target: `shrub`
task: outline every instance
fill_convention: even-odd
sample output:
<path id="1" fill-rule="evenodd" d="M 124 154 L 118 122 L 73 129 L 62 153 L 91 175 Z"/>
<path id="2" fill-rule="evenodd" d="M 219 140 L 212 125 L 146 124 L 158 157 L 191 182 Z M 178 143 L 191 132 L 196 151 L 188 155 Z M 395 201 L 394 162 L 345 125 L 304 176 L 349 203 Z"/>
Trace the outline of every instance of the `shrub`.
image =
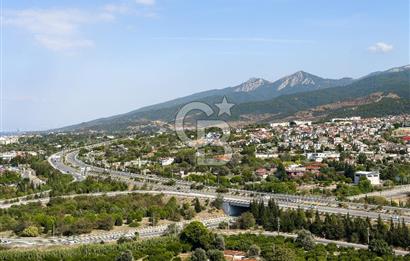
<path id="1" fill-rule="evenodd" d="M 21 234 L 20 235 L 24 237 L 35 237 L 39 236 L 39 229 L 35 226 L 30 226 L 26 228 L 21 232 Z"/>
<path id="2" fill-rule="evenodd" d="M 261 250 L 259 246 L 257 245 L 251 245 L 248 250 L 247 255 L 250 257 L 256 257 L 260 256 L 261 252 Z"/>
<path id="3" fill-rule="evenodd" d="M 295 239 L 295 243 L 296 245 L 301 247 L 308 251 L 313 249 L 315 245 L 314 239 L 311 233 L 312 232 L 310 232 L 306 230 L 300 230 L 297 234 L 297 238 Z"/>
<path id="4" fill-rule="evenodd" d="M 205 250 L 201 248 L 196 248 L 191 257 L 191 261 L 208 261 L 208 260 Z"/>
<path id="5" fill-rule="evenodd" d="M 392 248 L 387 243 L 387 242 L 381 239 L 373 239 L 369 244 L 369 250 L 380 256 L 387 255 L 391 255 L 393 252 Z"/>

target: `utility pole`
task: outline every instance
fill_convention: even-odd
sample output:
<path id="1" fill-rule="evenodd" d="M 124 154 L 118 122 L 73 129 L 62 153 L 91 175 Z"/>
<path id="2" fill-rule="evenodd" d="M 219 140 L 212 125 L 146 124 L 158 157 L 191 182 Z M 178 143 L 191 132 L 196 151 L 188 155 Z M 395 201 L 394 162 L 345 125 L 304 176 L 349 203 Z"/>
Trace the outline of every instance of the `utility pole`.
<path id="1" fill-rule="evenodd" d="M 278 215 L 277 220 L 277 232 L 279 236 L 280 233 L 280 218 Z"/>

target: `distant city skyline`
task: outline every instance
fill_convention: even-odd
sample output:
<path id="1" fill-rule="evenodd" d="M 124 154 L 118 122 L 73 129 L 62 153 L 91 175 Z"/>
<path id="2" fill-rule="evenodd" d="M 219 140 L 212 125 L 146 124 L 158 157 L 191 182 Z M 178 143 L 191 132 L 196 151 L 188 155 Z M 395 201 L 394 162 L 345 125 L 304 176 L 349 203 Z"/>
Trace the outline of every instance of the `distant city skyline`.
<path id="1" fill-rule="evenodd" d="M 281 77 L 302 70 L 326 78 L 359 77 L 371 72 L 409 64 L 409 1 L 404 0 L 392 1 L 349 1 L 243 0 L 229 0 L 189 1 L 176 0 L 68 1 L 42 0 L 2 1 L 2 41 L 3 45 L 2 64 L 2 91 L 3 131 L 30 130 L 42 130 L 60 127 L 127 112 L 142 107 L 201 91 L 238 85 L 252 77 L 261 77 L 273 82 Z"/>

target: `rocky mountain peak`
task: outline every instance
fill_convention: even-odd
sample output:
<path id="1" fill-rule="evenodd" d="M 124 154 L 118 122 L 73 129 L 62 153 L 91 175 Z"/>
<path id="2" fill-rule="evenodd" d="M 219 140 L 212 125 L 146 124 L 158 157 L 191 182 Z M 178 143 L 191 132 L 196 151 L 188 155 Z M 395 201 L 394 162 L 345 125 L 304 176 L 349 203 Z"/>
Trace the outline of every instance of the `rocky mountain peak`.
<path id="1" fill-rule="evenodd" d="M 277 90 L 281 90 L 285 88 L 292 87 L 299 85 L 315 85 L 318 77 L 310 74 L 303 71 L 299 71 L 291 75 L 287 76 L 286 76 L 279 80 L 280 82 L 279 86 L 278 86 Z"/>
<path id="2" fill-rule="evenodd" d="M 404 65 L 406 66 L 395 67 L 388 70 L 385 72 L 399 72 L 403 71 L 410 70 L 410 65 Z"/>
<path id="3" fill-rule="evenodd" d="M 237 86 L 233 87 L 234 88 L 234 92 L 250 92 L 255 90 L 261 86 L 265 85 L 270 83 L 270 82 L 262 78 L 258 78 L 252 77 L 247 81 Z"/>

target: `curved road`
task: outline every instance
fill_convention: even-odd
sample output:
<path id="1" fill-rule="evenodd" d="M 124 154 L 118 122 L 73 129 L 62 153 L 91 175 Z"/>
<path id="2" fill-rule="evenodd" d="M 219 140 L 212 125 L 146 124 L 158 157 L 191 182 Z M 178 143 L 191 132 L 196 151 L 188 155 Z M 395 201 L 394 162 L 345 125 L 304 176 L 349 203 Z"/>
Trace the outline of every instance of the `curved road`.
<path id="1" fill-rule="evenodd" d="M 261 199 L 265 201 L 271 198 L 275 200 L 280 207 L 287 208 L 293 208 L 312 209 L 317 210 L 322 213 L 333 213 L 345 215 L 350 214 L 351 216 L 368 217 L 372 219 L 376 219 L 380 216 L 384 220 L 388 221 L 392 219 L 396 222 L 403 220 L 407 223 L 410 223 L 410 209 L 391 207 L 383 207 L 382 211 L 378 211 L 378 206 L 361 204 L 348 202 L 339 202 L 332 198 L 313 197 L 267 193 L 260 193 L 252 191 L 230 189 L 228 193 L 224 193 L 225 202 L 229 198 L 235 199 L 235 202 L 231 201 L 228 202 L 234 204 L 241 206 L 249 205 L 249 202 L 255 199 Z M 49 160 L 50 164 L 55 168 L 69 174 L 73 175 L 77 179 L 83 179 L 86 177 L 77 169 L 87 169 L 87 175 L 98 175 L 105 174 L 117 179 L 123 180 L 135 184 L 140 184 L 144 181 L 152 182 L 151 186 L 164 192 L 171 193 L 184 193 L 184 196 L 194 195 L 198 197 L 214 197 L 218 194 L 214 187 L 205 186 L 205 191 L 194 190 L 190 189 L 192 182 L 176 180 L 174 186 L 163 185 L 172 179 L 150 175 L 146 175 L 121 171 L 106 169 L 86 164 L 78 159 L 78 149 L 66 152 L 60 152 L 51 156 Z"/>

